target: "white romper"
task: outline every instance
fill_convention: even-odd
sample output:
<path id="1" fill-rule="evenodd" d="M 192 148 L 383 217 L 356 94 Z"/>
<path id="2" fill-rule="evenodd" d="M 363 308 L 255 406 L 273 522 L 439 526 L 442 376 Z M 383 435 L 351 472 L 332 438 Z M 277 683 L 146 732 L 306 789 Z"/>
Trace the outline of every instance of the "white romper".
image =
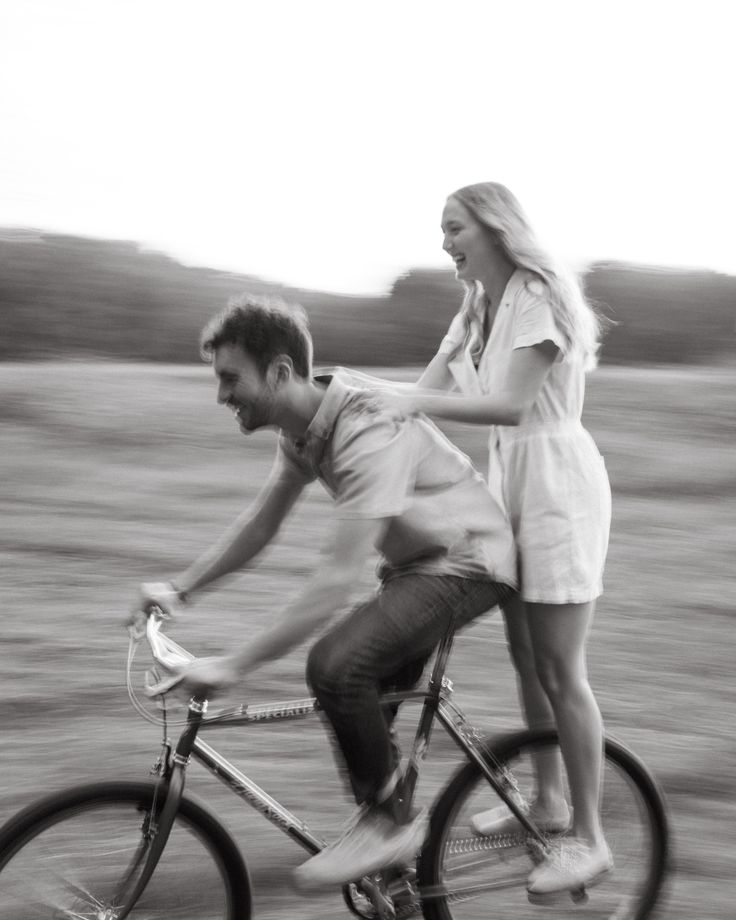
<path id="1" fill-rule="evenodd" d="M 456 316 L 439 348 L 439 354 L 454 354 L 447 365 L 459 390 L 470 395 L 491 394 L 502 389 L 513 350 L 550 340 L 561 349 L 534 404 L 518 426 L 491 426 L 489 444 L 489 487 L 494 497 L 507 507 L 517 546 L 522 599 L 530 602 L 564 604 L 588 602 L 602 594 L 602 575 L 607 551 L 611 512 L 611 493 L 604 462 L 589 432 L 581 425 L 585 376 L 581 358 L 563 354 L 564 342 L 554 322 L 552 308 L 544 294 L 543 284 L 531 273 L 518 268 L 509 280 L 476 371 L 470 352 L 471 327 L 462 312 Z"/>

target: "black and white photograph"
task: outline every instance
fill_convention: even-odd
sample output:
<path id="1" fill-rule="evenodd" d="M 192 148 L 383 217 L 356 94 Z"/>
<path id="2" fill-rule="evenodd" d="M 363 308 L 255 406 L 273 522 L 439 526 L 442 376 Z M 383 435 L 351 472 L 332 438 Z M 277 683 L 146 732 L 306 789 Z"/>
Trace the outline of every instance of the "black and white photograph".
<path id="1" fill-rule="evenodd" d="M 734 645 L 736 537 L 736 134 L 733 129 L 736 68 L 729 3 L 448 0 L 2 0 L 0 15 L 0 689 L 4 715 L 0 761 L 0 920 L 568 920 L 731 920 L 735 901 L 736 759 Z"/>

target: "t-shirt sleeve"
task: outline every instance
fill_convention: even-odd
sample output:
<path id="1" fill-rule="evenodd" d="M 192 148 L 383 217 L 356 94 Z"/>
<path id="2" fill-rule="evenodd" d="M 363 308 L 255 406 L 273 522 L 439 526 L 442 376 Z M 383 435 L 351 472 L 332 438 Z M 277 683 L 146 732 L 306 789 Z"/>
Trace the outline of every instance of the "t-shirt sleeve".
<path id="1" fill-rule="evenodd" d="M 467 329 L 466 320 L 463 312 L 461 310 L 453 319 L 446 335 L 442 340 L 438 349 L 437 354 L 450 354 L 461 348 L 465 341 Z"/>
<path id="2" fill-rule="evenodd" d="M 525 289 L 521 292 L 516 314 L 512 346 L 513 349 L 532 346 L 547 341 L 551 341 L 559 348 L 561 353 L 565 351 L 565 342 L 554 320 L 552 306 L 541 290 L 537 292 Z"/>
<path id="3" fill-rule="evenodd" d="M 402 514 L 410 502 L 416 475 L 414 420 L 402 416 L 392 409 L 378 407 L 372 400 L 372 408 L 357 413 L 351 412 L 349 417 L 341 419 L 336 429 L 333 445 L 333 468 L 335 479 L 335 511 L 338 518 L 390 518 Z"/>
<path id="4" fill-rule="evenodd" d="M 316 479 L 316 473 L 309 463 L 300 456 L 296 447 L 292 440 L 281 432 L 278 442 L 277 457 L 281 476 L 306 484 Z"/>

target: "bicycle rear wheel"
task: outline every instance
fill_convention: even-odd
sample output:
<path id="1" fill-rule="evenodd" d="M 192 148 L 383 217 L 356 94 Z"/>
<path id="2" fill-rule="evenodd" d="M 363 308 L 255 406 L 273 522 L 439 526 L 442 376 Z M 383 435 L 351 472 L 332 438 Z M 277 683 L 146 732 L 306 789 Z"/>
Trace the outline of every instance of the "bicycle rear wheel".
<path id="1" fill-rule="evenodd" d="M 115 782 L 80 786 L 47 797 L 25 809 L 0 830 L 0 920 L 116 920 L 125 915 L 125 896 L 143 867 L 162 802 L 154 809 L 155 784 Z M 251 904 L 249 879 L 242 857 L 230 835 L 210 812 L 188 797 L 183 796 L 166 846 L 152 877 L 129 915 L 134 920 L 154 920 L 165 917 L 180 920 L 249 920 Z"/>
<path id="2" fill-rule="evenodd" d="M 643 920 L 650 915 L 661 891 L 667 865 L 668 839 L 666 812 L 661 794 L 643 764 L 622 744 L 607 738 L 605 747 L 602 806 L 603 829 L 614 858 L 614 871 L 588 893 L 588 901 L 573 903 L 568 892 L 556 897 L 555 903 L 540 907 L 528 903 L 526 881 L 540 851 L 520 824 L 517 831 L 494 837 L 479 837 L 471 831 L 470 817 L 500 803 L 500 799 L 475 764 L 468 763 L 456 773 L 434 808 L 428 841 L 422 853 L 418 872 L 426 920 L 520 920 L 544 916 L 546 920 L 561 920 L 573 915 L 581 920 Z M 556 733 L 530 731 L 487 742 L 484 750 L 487 762 L 508 789 L 514 789 L 527 802 L 533 801 L 535 793 L 533 757 L 541 752 L 560 752 Z"/>

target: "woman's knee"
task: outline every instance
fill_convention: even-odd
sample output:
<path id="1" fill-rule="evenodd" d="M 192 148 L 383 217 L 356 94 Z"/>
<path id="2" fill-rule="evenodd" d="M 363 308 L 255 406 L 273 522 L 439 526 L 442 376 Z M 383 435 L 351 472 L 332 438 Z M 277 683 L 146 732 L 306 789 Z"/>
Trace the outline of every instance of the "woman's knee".
<path id="1" fill-rule="evenodd" d="M 536 671 L 539 681 L 551 702 L 572 697 L 586 688 L 587 678 L 584 666 L 581 662 L 561 656 L 543 655 L 538 654 L 536 658 Z"/>
<path id="2" fill-rule="evenodd" d="M 581 604 L 527 604 L 527 621 L 539 680 L 551 700 L 571 698 L 588 691 L 585 646 L 595 603 Z"/>

